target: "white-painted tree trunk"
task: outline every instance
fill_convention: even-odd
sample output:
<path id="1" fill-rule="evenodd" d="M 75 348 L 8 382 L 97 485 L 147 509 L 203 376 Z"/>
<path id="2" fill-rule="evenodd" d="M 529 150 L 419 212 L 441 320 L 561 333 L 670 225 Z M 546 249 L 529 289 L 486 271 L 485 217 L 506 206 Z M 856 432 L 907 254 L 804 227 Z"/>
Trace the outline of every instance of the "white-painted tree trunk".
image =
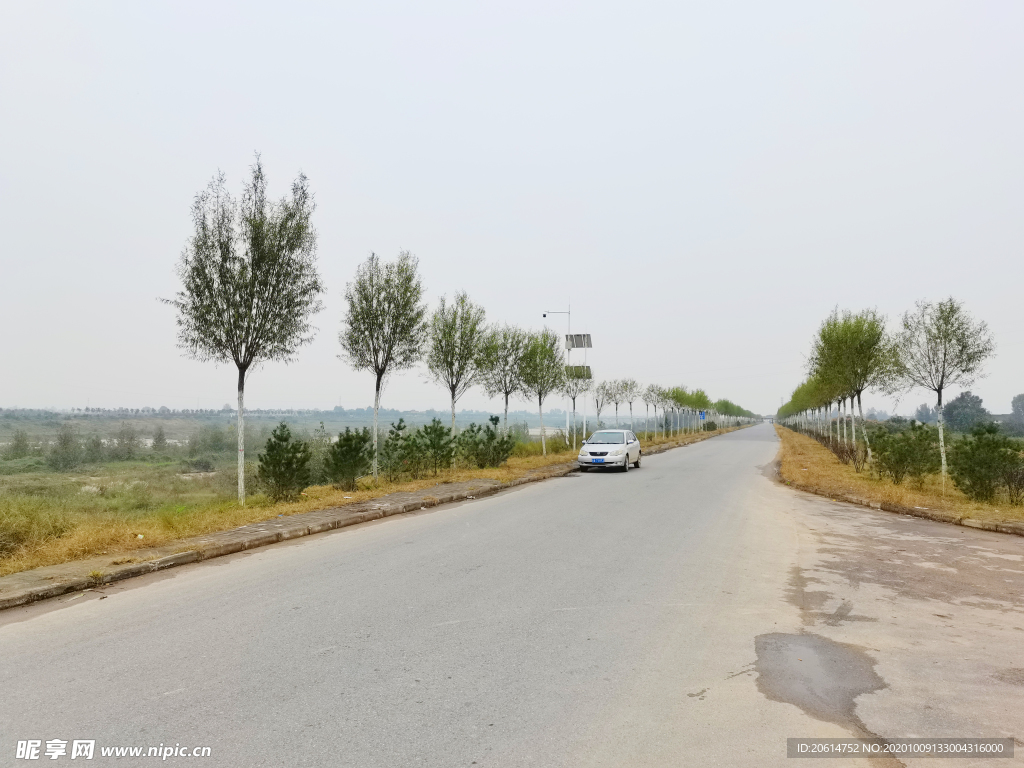
<path id="1" fill-rule="evenodd" d="M 245 506 L 245 461 L 244 408 L 244 373 L 239 370 L 237 416 L 237 437 L 238 459 L 237 469 L 238 473 L 237 486 L 239 503 Z"/>
<path id="2" fill-rule="evenodd" d="M 542 400 L 543 399 L 539 398 L 539 411 L 540 427 L 542 447 L 542 455 L 546 456 L 546 450 L 545 429 L 543 421 Z"/>
<path id="3" fill-rule="evenodd" d="M 942 494 L 944 492 L 947 470 L 946 450 L 944 440 L 944 420 L 942 410 L 942 392 L 940 389 L 937 393 L 938 397 L 937 402 L 937 422 L 939 437 L 941 464 Z"/>
<path id="4" fill-rule="evenodd" d="M 378 418 L 380 399 L 380 386 L 378 382 L 375 392 L 373 424 L 373 453 L 372 472 L 375 483 L 378 479 L 378 468 L 379 464 L 378 460 L 379 454 Z"/>
<path id="5" fill-rule="evenodd" d="M 864 425 L 864 419 L 861 395 L 858 393 L 857 398 L 858 407 L 862 424 L 862 433 L 866 444 L 867 458 L 869 462 L 872 460 L 872 452 L 866 427 Z"/>

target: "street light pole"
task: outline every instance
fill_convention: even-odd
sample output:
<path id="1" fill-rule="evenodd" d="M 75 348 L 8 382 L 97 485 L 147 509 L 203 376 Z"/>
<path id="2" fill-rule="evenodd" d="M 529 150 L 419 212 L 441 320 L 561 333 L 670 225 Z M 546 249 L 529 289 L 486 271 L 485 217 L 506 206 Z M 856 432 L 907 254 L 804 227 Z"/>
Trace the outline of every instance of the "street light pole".
<path id="1" fill-rule="evenodd" d="M 542 314 L 542 317 L 546 318 L 548 314 L 567 314 L 567 334 L 571 336 L 571 303 L 566 311 L 547 311 Z M 568 444 L 569 426 L 569 398 L 566 393 L 563 403 L 566 413 L 566 423 L 565 438 Z M 566 360 L 565 364 L 567 368 L 570 363 L 570 354 L 571 350 L 566 348 Z"/>

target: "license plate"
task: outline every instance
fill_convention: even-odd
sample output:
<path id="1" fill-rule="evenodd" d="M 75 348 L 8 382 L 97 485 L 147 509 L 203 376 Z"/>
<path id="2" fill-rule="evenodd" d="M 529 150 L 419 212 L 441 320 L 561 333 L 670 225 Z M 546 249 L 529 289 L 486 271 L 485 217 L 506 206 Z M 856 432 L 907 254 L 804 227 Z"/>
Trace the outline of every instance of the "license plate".
<path id="1" fill-rule="evenodd" d="M 605 459 L 603 458 L 593 458 L 591 463 L 604 463 Z"/>

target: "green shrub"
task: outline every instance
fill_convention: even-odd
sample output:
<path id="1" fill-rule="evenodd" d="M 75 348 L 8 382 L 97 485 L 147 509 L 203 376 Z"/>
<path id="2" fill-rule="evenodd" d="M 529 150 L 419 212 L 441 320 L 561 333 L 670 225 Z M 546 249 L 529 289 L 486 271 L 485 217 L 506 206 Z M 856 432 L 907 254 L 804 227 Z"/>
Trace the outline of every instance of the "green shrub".
<path id="1" fill-rule="evenodd" d="M 85 440 L 83 454 L 83 461 L 86 463 L 99 463 L 104 461 L 106 457 L 106 451 L 103 441 L 99 436 L 93 435 Z"/>
<path id="2" fill-rule="evenodd" d="M 111 458 L 121 461 L 128 461 L 134 459 L 137 452 L 140 446 L 140 441 L 137 430 L 131 425 L 123 421 L 114 439 L 114 443 L 110 452 Z"/>
<path id="3" fill-rule="evenodd" d="M 277 501 L 297 498 L 303 489 L 310 485 L 309 469 L 310 451 L 303 441 L 294 440 L 287 425 L 282 421 L 271 435 L 266 444 L 264 452 L 259 458 L 259 480 L 272 500 Z"/>
<path id="4" fill-rule="evenodd" d="M 937 429 L 917 422 L 909 422 L 909 428 L 896 432 L 881 428 L 871 430 L 871 437 L 875 470 L 881 475 L 887 477 L 895 484 L 899 484 L 906 478 L 911 478 L 918 486 L 922 484 L 925 476 L 940 471 L 940 460 Z"/>
<path id="5" fill-rule="evenodd" d="M 72 469 L 80 463 L 82 458 L 82 448 L 78 435 L 71 424 L 63 423 L 59 428 L 55 439 L 47 455 L 47 462 L 51 468 L 57 471 L 66 471 Z"/>
<path id="6" fill-rule="evenodd" d="M 380 449 L 380 470 L 389 481 L 396 481 L 405 473 L 417 479 L 425 470 L 427 465 L 427 457 L 417 433 L 410 434 L 403 418 L 400 418 L 397 424 L 393 423 Z"/>
<path id="7" fill-rule="evenodd" d="M 437 475 L 440 468 L 449 465 L 453 458 L 455 441 L 450 427 L 444 425 L 441 420 L 434 418 L 429 425 L 425 425 L 418 430 L 417 442 L 424 452 L 427 464 L 433 468 L 433 475 Z"/>
<path id="8" fill-rule="evenodd" d="M 309 465 L 311 485 L 323 485 L 330 481 L 327 470 L 327 463 L 328 453 L 332 444 L 323 422 L 321 421 L 319 427 L 315 428 L 312 435 L 306 441 L 310 454 L 310 461 Z"/>
<path id="9" fill-rule="evenodd" d="M 717 431 L 718 427 L 717 423 L 713 421 L 706 421 L 705 431 Z"/>
<path id="10" fill-rule="evenodd" d="M 354 431 L 347 427 L 343 433 L 339 433 L 337 442 L 331 444 L 328 450 L 325 463 L 325 471 L 329 480 L 344 490 L 355 490 L 358 477 L 364 475 L 370 470 L 372 462 L 372 434 L 368 428 Z"/>
<path id="11" fill-rule="evenodd" d="M 950 454 L 950 472 L 954 482 L 970 499 L 987 502 L 994 500 L 997 492 L 1021 465 L 1020 446 L 1012 439 L 1000 433 L 997 425 L 989 423 L 975 426 L 970 436 L 956 443 Z"/>
<path id="12" fill-rule="evenodd" d="M 155 452 L 162 452 L 167 450 L 168 444 L 164 429 L 162 425 L 158 425 L 153 437 L 152 444 L 152 450 Z"/>
<path id="13" fill-rule="evenodd" d="M 474 423 L 469 425 L 457 438 L 458 453 L 469 463 L 479 468 L 497 467 L 504 463 L 511 456 L 516 444 L 514 437 L 510 435 L 501 435 L 498 426 L 501 420 L 496 415 L 489 418 L 490 424 L 482 428 Z"/>
<path id="14" fill-rule="evenodd" d="M 19 429 L 14 431 L 12 438 L 5 451 L 4 458 L 10 460 L 27 458 L 31 452 L 31 446 L 29 440 L 28 433 L 24 430 Z"/>

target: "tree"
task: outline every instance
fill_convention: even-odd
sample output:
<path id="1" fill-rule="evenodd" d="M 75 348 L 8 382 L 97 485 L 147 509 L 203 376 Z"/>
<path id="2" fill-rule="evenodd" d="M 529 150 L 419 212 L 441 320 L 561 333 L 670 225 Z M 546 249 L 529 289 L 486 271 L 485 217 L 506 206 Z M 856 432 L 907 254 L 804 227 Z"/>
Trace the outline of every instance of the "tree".
<path id="1" fill-rule="evenodd" d="M 634 429 L 633 420 L 633 402 L 641 395 L 641 389 L 639 384 L 633 379 L 625 379 L 619 382 L 620 394 L 624 401 L 628 403 L 630 412 L 630 430 Z"/>
<path id="2" fill-rule="evenodd" d="M 659 404 L 664 399 L 664 395 L 661 389 L 657 385 L 651 384 L 643 392 L 642 397 L 647 407 L 653 406 L 655 419 L 655 437 L 657 437 L 657 409 Z M 647 428 L 645 424 L 645 432 Z"/>
<path id="3" fill-rule="evenodd" d="M 619 427 L 618 411 L 619 405 L 624 399 L 623 382 L 618 380 L 607 382 L 607 398 L 614 404 L 615 412 L 615 427 Z"/>
<path id="4" fill-rule="evenodd" d="M 162 425 L 158 425 L 156 430 L 155 430 L 152 442 L 152 450 L 157 452 L 166 450 L 168 444 L 164 429 Z"/>
<path id="5" fill-rule="evenodd" d="M 375 377 L 372 472 L 374 479 L 378 479 L 379 461 L 379 440 L 378 417 L 381 392 L 390 373 L 410 368 L 420 359 L 427 336 L 426 305 L 422 301 L 423 288 L 418 272 L 418 260 L 405 250 L 392 263 L 382 263 L 376 254 L 372 254 L 357 270 L 355 280 L 346 286 L 345 298 L 348 306 L 343 328 L 339 335 L 344 358 L 354 369 L 370 371 Z"/>
<path id="6" fill-rule="evenodd" d="M 571 401 L 572 407 L 573 431 L 573 449 L 576 449 L 576 401 L 581 396 L 585 396 L 592 386 L 592 377 L 586 374 L 589 368 L 584 366 L 567 366 L 562 391 Z"/>
<path id="7" fill-rule="evenodd" d="M 183 252 L 177 269 L 183 288 L 167 303 L 177 308 L 178 344 L 193 359 L 235 364 L 237 371 L 238 500 L 245 503 L 244 385 L 247 374 L 254 366 L 271 361 L 291 362 L 298 348 L 312 340 L 314 330 L 308 320 L 322 307 L 319 298 L 323 288 L 316 266 L 316 233 L 310 220 L 315 207 L 306 176 L 300 173 L 292 185 L 291 196 L 276 203 L 268 199 L 264 172 L 258 154 L 239 202 L 228 195 L 225 176 L 220 172 L 196 198 L 192 210 L 195 232 Z"/>
<path id="8" fill-rule="evenodd" d="M 594 388 L 594 399 L 596 416 L 595 417 L 596 428 L 600 428 L 600 415 L 609 398 L 609 382 L 602 382 Z"/>
<path id="9" fill-rule="evenodd" d="M 77 433 L 72 425 L 65 422 L 59 426 L 54 442 L 49 451 L 47 461 L 52 468 L 58 471 L 66 471 L 78 465 L 82 459 L 82 445 Z"/>
<path id="10" fill-rule="evenodd" d="M 281 422 L 271 435 L 266 444 L 264 452 L 259 458 L 258 478 L 266 488 L 269 496 L 275 501 L 296 499 L 310 483 L 309 469 L 310 453 L 307 445 L 302 440 L 294 440 L 286 423 Z"/>
<path id="11" fill-rule="evenodd" d="M 345 490 L 352 491 L 357 489 L 357 479 L 369 469 L 371 464 L 371 449 L 372 441 L 369 429 L 353 430 L 347 426 L 344 432 L 339 432 L 337 441 L 332 443 L 328 449 L 325 468 L 328 478 Z"/>
<path id="12" fill-rule="evenodd" d="M 27 457 L 31 451 L 31 447 L 27 431 L 22 429 L 18 429 L 13 432 L 11 443 L 7 446 L 6 457 L 10 459 L 19 459 Z"/>
<path id="13" fill-rule="evenodd" d="M 114 439 L 114 447 L 112 453 L 112 457 L 117 460 L 126 461 L 133 460 L 140 445 L 140 441 L 137 430 L 130 424 L 123 421 Z"/>
<path id="14" fill-rule="evenodd" d="M 480 359 L 486 333 L 484 309 L 472 303 L 465 292 L 459 292 L 449 306 L 443 295 L 430 323 L 430 345 L 426 360 L 427 367 L 434 379 L 449 391 L 451 406 L 451 431 L 455 431 L 456 401 L 479 379 L 481 372 Z"/>
<path id="15" fill-rule="evenodd" d="M 537 401 L 539 409 L 542 449 L 542 454 L 546 456 L 546 436 L 543 421 L 543 402 L 551 392 L 557 391 L 562 387 L 565 374 L 563 354 L 560 345 L 560 336 L 554 332 L 546 329 L 540 332 L 531 334 L 522 365 L 522 391 L 529 397 Z"/>
<path id="16" fill-rule="evenodd" d="M 914 414 L 914 420 L 923 424 L 928 424 L 935 423 L 937 420 L 936 410 L 925 404 L 919 405 Z"/>
<path id="17" fill-rule="evenodd" d="M 508 408 L 509 398 L 520 390 L 522 359 L 528 344 L 528 335 L 520 329 L 512 326 L 505 325 L 499 328 L 492 328 L 487 334 L 483 343 L 480 358 L 481 381 L 488 396 L 502 396 L 504 400 L 504 410 L 503 433 L 508 435 Z"/>
<path id="18" fill-rule="evenodd" d="M 436 477 L 441 466 L 452 461 L 454 454 L 454 444 L 453 429 L 445 426 L 440 420 L 435 418 L 429 425 L 422 426 L 419 431 L 421 435 L 420 442 L 426 454 L 433 466 L 433 473 Z"/>
<path id="19" fill-rule="evenodd" d="M 948 402 L 943 411 L 944 421 L 949 424 L 950 428 L 956 431 L 965 433 L 969 432 L 977 425 L 991 420 L 991 414 L 983 407 L 982 399 L 969 391 L 965 391 Z"/>
<path id="20" fill-rule="evenodd" d="M 983 364 L 994 352 L 994 345 L 986 323 L 974 320 L 964 309 L 961 303 L 951 297 L 936 303 L 918 301 L 915 310 L 904 313 L 901 330 L 897 336 L 888 387 L 892 391 L 920 388 L 929 389 L 937 395 L 936 407 L 943 486 L 947 473 L 947 461 L 943 425 L 943 392 L 950 386 L 970 386 L 981 373 Z"/>

